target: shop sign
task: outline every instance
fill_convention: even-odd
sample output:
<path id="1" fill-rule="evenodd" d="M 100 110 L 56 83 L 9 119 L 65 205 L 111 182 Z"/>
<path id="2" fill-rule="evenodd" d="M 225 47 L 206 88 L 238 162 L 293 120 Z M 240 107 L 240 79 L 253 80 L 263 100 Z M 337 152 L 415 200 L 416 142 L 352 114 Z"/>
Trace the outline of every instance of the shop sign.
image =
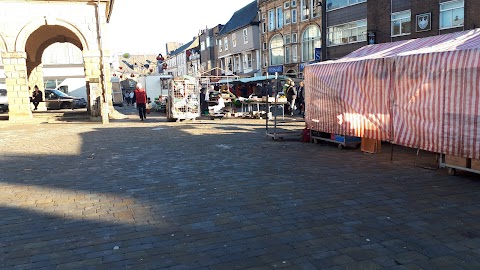
<path id="1" fill-rule="evenodd" d="M 303 71 L 305 67 L 306 66 L 314 62 L 303 62 L 305 63 L 300 63 L 299 67 L 299 71 L 302 72 L 303 72 Z"/>
<path id="2" fill-rule="evenodd" d="M 281 66 L 269 66 L 268 68 L 268 72 L 269 74 L 273 74 L 277 72 L 278 73 L 283 73 L 283 66 L 279 65 Z"/>
<path id="3" fill-rule="evenodd" d="M 315 48 L 314 51 L 314 60 L 317 61 L 322 61 L 322 57 L 321 50 L 323 48 Z"/>
<path id="4" fill-rule="evenodd" d="M 422 13 L 424 14 L 420 14 L 416 15 L 416 32 L 420 32 L 427 31 L 431 30 L 431 13 Z"/>

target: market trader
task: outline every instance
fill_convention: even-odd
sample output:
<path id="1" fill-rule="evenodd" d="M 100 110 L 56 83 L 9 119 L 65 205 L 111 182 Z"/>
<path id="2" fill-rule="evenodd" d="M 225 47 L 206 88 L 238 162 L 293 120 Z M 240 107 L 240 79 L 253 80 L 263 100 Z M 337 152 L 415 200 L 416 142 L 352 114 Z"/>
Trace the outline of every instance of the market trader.
<path id="1" fill-rule="evenodd" d="M 137 83 L 136 85 L 135 94 L 137 107 L 141 121 L 145 121 L 143 120 L 146 119 L 146 104 L 147 100 L 146 93 L 145 89 L 142 88 L 142 84 L 141 83 Z"/>

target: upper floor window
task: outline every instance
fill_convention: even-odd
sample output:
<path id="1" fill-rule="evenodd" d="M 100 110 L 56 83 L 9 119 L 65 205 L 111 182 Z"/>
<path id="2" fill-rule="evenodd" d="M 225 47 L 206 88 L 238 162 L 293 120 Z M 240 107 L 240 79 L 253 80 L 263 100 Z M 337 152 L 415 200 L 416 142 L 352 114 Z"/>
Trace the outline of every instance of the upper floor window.
<path id="1" fill-rule="evenodd" d="M 205 46 L 205 41 L 201 41 L 200 46 L 201 47 L 200 50 L 203 51 L 204 51 L 206 47 Z"/>
<path id="2" fill-rule="evenodd" d="M 297 1 L 295 0 L 291 0 L 291 7 L 296 7 L 297 5 Z"/>
<path id="3" fill-rule="evenodd" d="M 459 27 L 464 25 L 464 1 L 463 0 L 459 1 L 455 1 L 445 2 L 440 4 L 440 29 Z"/>
<path id="4" fill-rule="evenodd" d="M 270 56 L 270 65 L 278 65 L 283 64 L 284 58 L 283 38 L 279 35 L 276 35 L 271 39 L 269 48 L 270 50 L 269 54 Z"/>
<path id="5" fill-rule="evenodd" d="M 284 9 L 286 9 L 290 8 L 290 2 L 284 2 Z"/>
<path id="6" fill-rule="evenodd" d="M 327 10 L 331 10 L 340 8 L 345 7 L 351 5 L 357 4 L 358 3 L 367 2 L 367 0 L 327 0 Z"/>
<path id="7" fill-rule="evenodd" d="M 276 28 L 279 29 L 283 27 L 283 9 L 282 7 L 278 7 L 276 10 L 277 14 L 276 12 L 277 18 L 277 23 Z"/>
<path id="8" fill-rule="evenodd" d="M 244 44 L 247 44 L 248 42 L 248 29 L 246 28 L 244 29 L 243 30 L 243 38 Z"/>
<path id="9" fill-rule="evenodd" d="M 228 49 L 228 39 L 226 36 L 224 39 L 224 48 L 226 52 Z"/>
<path id="10" fill-rule="evenodd" d="M 309 0 L 312 2 L 310 3 L 311 9 L 311 17 L 314 18 L 319 17 L 321 12 L 321 8 L 317 3 L 318 0 Z"/>
<path id="11" fill-rule="evenodd" d="M 291 18 L 292 24 L 298 23 L 297 22 L 297 9 L 292 9 L 291 12 Z"/>
<path id="12" fill-rule="evenodd" d="M 243 56 L 243 65 L 244 69 L 251 69 L 252 67 L 252 54 L 250 53 L 248 53 Z"/>
<path id="13" fill-rule="evenodd" d="M 300 8 L 301 16 L 301 21 L 307 20 L 311 17 L 308 16 L 310 15 L 309 4 L 310 0 L 301 0 Z"/>
<path id="14" fill-rule="evenodd" d="M 285 20 L 284 24 L 287 25 L 291 24 L 291 10 L 285 10 L 284 14 L 284 18 Z"/>
<path id="15" fill-rule="evenodd" d="M 221 52 L 223 51 L 223 48 L 222 39 L 218 39 L 218 43 L 217 41 L 218 45 L 218 51 Z"/>
<path id="16" fill-rule="evenodd" d="M 236 33 L 232 33 L 231 37 L 232 39 L 232 47 L 234 47 L 235 49 L 236 45 Z"/>
<path id="17" fill-rule="evenodd" d="M 367 20 L 366 19 L 362 20 L 334 26 L 328 27 L 327 32 L 328 39 L 327 41 L 329 46 L 335 45 L 339 45 L 358 42 L 362 41 L 366 41 Z"/>
<path id="18" fill-rule="evenodd" d="M 268 30 L 271 31 L 275 30 L 275 9 L 274 11 L 273 9 L 268 11 Z"/>
<path id="19" fill-rule="evenodd" d="M 409 10 L 405 11 L 399 12 L 391 14 L 391 36 L 395 36 L 406 35 L 411 33 L 411 12 L 412 11 Z"/>
<path id="20" fill-rule="evenodd" d="M 212 46 L 212 36 L 211 38 L 210 36 L 206 38 L 206 47 L 208 48 Z"/>
<path id="21" fill-rule="evenodd" d="M 297 43 L 298 41 L 297 37 L 297 33 L 292 33 L 291 43 L 292 42 L 293 43 Z"/>
<path id="22" fill-rule="evenodd" d="M 291 42 L 291 35 L 290 34 L 286 34 L 284 35 L 285 43 L 286 44 L 290 44 Z"/>
<path id="23" fill-rule="evenodd" d="M 321 41 L 320 28 L 316 25 L 309 25 L 305 30 L 302 35 L 302 48 L 301 46 L 302 52 L 302 61 L 307 61 L 314 60 L 314 54 L 315 48 L 320 48 L 321 46 Z"/>

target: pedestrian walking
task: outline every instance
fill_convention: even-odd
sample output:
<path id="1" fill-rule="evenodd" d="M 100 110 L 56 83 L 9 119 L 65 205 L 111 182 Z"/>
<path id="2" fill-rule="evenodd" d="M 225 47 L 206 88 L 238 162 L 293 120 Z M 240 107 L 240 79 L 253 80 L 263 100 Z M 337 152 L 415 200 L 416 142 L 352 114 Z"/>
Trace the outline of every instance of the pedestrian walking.
<path id="1" fill-rule="evenodd" d="M 145 89 L 142 88 L 142 84 L 141 83 L 137 83 L 136 88 L 134 92 L 135 96 L 135 100 L 141 121 L 145 121 L 143 120 L 146 119 L 146 106 L 147 100 L 146 93 Z"/>
<path id="2" fill-rule="evenodd" d="M 130 93 L 131 92 L 125 92 L 125 98 L 127 105 L 128 106 L 129 106 L 131 102 Z"/>
<path id="3" fill-rule="evenodd" d="M 129 96 L 130 100 L 130 104 L 133 105 L 135 104 L 135 95 L 134 91 L 130 91 Z"/>
<path id="4" fill-rule="evenodd" d="M 36 111 L 40 102 L 43 101 L 43 95 L 41 91 L 39 89 L 37 85 L 36 86 L 35 84 L 34 89 L 32 96 L 32 102 L 34 106 L 34 110 Z"/>

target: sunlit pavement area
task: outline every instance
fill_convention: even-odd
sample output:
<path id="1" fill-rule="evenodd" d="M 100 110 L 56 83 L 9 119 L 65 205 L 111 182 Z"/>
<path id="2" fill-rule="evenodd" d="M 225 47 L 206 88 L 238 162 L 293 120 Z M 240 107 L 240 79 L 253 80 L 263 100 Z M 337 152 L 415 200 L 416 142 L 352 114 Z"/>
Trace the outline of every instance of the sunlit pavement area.
<path id="1" fill-rule="evenodd" d="M 340 149 L 329 143 L 302 143 L 298 139 L 274 140 L 265 136 L 265 119 L 199 119 L 195 121 L 167 122 L 162 114 L 150 114 L 143 123 L 132 108 L 122 108 L 128 119 L 111 121 L 109 125 L 81 120 L 37 122 L 23 125 L 0 122 L 0 269 L 332 269 L 480 269 L 480 176 L 462 172 L 450 177 L 444 169 L 419 168 L 415 150 L 394 146 L 392 157 L 390 145 L 383 145 L 381 154 L 367 154 L 358 149 Z M 304 124 L 299 118 L 284 125 L 300 132 Z"/>

